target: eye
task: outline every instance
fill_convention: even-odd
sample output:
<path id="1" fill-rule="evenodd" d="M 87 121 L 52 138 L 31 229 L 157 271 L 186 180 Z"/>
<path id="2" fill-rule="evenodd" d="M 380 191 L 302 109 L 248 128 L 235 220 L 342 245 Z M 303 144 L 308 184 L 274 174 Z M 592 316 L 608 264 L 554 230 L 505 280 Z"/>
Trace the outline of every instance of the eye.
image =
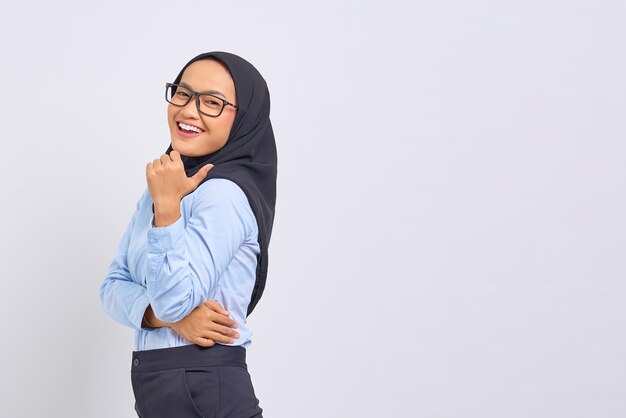
<path id="1" fill-rule="evenodd" d="M 184 91 L 177 91 L 175 94 L 178 96 L 187 98 L 188 97 L 190 96 L 188 92 Z"/>
<path id="2" fill-rule="evenodd" d="M 208 98 L 210 99 L 206 99 L 202 102 L 206 105 L 212 107 L 217 107 L 221 106 L 221 102 L 218 101 L 214 99 L 212 99 Z"/>

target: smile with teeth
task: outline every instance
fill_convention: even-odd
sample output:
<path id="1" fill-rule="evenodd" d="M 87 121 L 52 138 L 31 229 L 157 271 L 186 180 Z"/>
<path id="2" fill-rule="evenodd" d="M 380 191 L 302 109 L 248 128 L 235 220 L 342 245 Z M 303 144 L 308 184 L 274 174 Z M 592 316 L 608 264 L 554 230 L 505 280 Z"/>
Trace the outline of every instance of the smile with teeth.
<path id="1" fill-rule="evenodd" d="M 181 130 L 186 131 L 191 131 L 199 133 L 201 133 L 204 131 L 194 126 L 188 125 L 181 122 L 178 123 L 178 124 Z"/>

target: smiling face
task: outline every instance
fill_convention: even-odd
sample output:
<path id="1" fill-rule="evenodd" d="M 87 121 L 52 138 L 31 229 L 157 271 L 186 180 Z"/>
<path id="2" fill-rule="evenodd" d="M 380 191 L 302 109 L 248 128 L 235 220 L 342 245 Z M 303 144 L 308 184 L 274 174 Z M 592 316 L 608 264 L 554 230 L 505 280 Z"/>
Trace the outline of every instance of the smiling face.
<path id="1" fill-rule="evenodd" d="M 179 107 L 169 103 L 167 111 L 172 147 L 182 155 L 193 157 L 206 155 L 221 149 L 227 142 L 237 111 L 233 106 L 225 106 L 220 116 L 216 117 L 207 116 L 199 112 L 196 106 L 195 96 L 185 107 Z M 224 99 L 233 104 L 237 104 L 234 84 L 233 80 L 225 66 L 216 60 L 208 59 L 202 59 L 191 64 L 186 68 L 179 84 L 183 85 L 196 92 L 210 92 L 216 96 Z M 180 127 L 180 123 L 198 128 L 201 132 L 186 131 Z"/>

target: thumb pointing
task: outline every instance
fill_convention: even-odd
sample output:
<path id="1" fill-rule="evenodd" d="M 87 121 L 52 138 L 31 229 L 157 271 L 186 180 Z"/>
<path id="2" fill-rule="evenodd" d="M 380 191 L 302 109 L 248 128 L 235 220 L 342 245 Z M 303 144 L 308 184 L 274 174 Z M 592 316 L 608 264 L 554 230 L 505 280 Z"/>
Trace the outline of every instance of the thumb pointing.
<path id="1" fill-rule="evenodd" d="M 200 183 L 206 176 L 209 170 L 213 168 L 215 166 L 212 164 L 205 164 L 194 176 L 193 174 L 192 178 L 195 183 Z"/>

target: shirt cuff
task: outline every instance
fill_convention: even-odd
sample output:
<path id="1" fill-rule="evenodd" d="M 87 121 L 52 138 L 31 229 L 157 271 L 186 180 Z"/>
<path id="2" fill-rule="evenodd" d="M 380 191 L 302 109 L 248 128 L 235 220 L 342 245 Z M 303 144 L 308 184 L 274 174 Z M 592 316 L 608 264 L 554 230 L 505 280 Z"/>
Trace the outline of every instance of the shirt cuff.
<path id="1" fill-rule="evenodd" d="M 172 250 L 179 246 L 179 241 L 183 239 L 185 230 L 183 216 L 181 212 L 181 216 L 173 223 L 167 226 L 159 227 L 154 227 L 154 214 L 151 219 L 151 228 L 147 231 L 148 243 L 148 252 L 156 253 L 160 253 Z"/>
<path id="2" fill-rule="evenodd" d="M 144 315 L 147 308 L 150 302 L 145 292 L 139 297 L 138 297 L 133 306 L 130 320 L 133 325 L 138 329 L 150 330 L 153 328 L 143 328 L 142 325 Z"/>

